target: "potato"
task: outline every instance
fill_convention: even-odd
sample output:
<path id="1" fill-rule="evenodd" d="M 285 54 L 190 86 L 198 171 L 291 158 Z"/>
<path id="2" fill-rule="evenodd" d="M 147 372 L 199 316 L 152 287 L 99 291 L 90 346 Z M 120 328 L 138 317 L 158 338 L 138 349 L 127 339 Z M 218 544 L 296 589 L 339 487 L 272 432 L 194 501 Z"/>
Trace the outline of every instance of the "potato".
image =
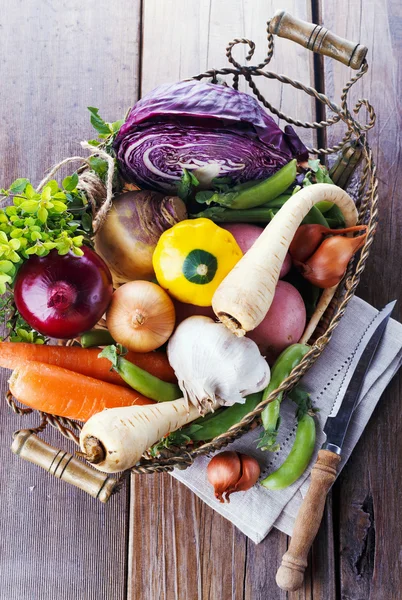
<path id="1" fill-rule="evenodd" d="M 200 306 L 184 303 L 172 298 L 175 307 L 176 317 L 176 327 L 184 320 L 189 317 L 195 315 L 200 315 L 209 317 L 216 321 L 216 317 L 211 306 L 206 307 Z"/>
<path id="2" fill-rule="evenodd" d="M 261 227 L 249 224 L 235 223 L 237 224 L 221 225 L 223 228 L 231 232 L 243 253 L 245 254 L 259 237 L 263 230 Z M 292 265 L 292 261 L 288 252 L 280 272 L 280 279 L 284 277 L 289 271 Z"/>
<path id="3" fill-rule="evenodd" d="M 306 310 L 302 297 L 296 288 L 287 282 L 282 281 L 278 281 L 273 301 L 267 315 L 257 328 L 247 334 L 248 337 L 256 342 L 262 354 L 266 357 L 268 362 L 272 364 L 281 352 L 290 345 L 298 342 L 304 331 L 306 323 Z"/>

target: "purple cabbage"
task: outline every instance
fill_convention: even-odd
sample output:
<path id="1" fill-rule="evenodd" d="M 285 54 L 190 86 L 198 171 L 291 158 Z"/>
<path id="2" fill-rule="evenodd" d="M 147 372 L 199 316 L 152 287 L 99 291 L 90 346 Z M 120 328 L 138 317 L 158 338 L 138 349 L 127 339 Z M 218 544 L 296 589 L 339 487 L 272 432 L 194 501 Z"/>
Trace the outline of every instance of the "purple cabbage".
<path id="1" fill-rule="evenodd" d="M 284 133 L 252 96 L 221 85 L 190 80 L 158 87 L 135 104 L 117 135 L 114 146 L 120 171 L 124 179 L 142 187 L 165 191 L 175 191 L 185 168 L 192 171 L 205 183 L 216 177 L 229 177 L 236 183 L 267 178 L 294 157 L 305 157 L 308 152 L 292 128 L 287 126 Z"/>

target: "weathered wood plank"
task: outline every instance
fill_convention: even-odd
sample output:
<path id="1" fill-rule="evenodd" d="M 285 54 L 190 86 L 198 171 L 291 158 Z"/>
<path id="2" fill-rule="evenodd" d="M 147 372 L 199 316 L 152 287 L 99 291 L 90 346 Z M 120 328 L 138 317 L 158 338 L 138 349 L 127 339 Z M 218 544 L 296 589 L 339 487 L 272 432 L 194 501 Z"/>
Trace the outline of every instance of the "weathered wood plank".
<path id="1" fill-rule="evenodd" d="M 227 43 L 235 38 L 244 37 L 255 42 L 256 50 L 250 64 L 260 63 L 267 54 L 266 23 L 278 7 L 272 0 L 265 2 L 250 0 L 165 0 L 162 4 L 156 0 L 144 2 L 143 51 L 141 89 L 142 95 L 163 83 L 191 77 L 208 69 L 230 66 L 225 55 Z M 299 46 L 285 39 L 275 38 L 275 54 L 268 68 L 278 73 L 282 73 L 311 85 L 313 81 L 311 54 Z M 313 113 L 313 103 L 309 96 L 288 86 L 261 77 L 257 83 L 261 91 L 274 106 L 294 117 L 308 120 Z M 310 1 L 298 2 L 294 0 L 285 0 L 281 6 L 299 18 L 311 19 Z M 234 47 L 233 57 L 242 64 L 246 64 L 245 56 L 250 48 L 246 44 Z M 313 140 L 312 130 L 302 130 L 303 140 L 310 145 Z M 246 83 L 241 81 L 239 87 L 243 91 L 249 89 Z M 155 53 L 155 40 L 163 51 Z"/>
<path id="2" fill-rule="evenodd" d="M 54 1 L 37 3 L 30 0 L 15 2 L 6 0 L 2 3 L 0 72 L 2 91 L 0 141 L 0 185 L 8 186 L 17 176 L 28 176 L 35 184 L 40 180 L 45 170 L 64 157 L 81 152 L 78 141 L 93 136 L 86 107 L 90 105 L 99 106 L 106 118 L 112 120 L 123 114 L 137 94 L 140 0 L 122 1 L 112 8 L 107 0 L 62 3 Z M 119 600 L 125 599 L 126 507 L 126 493 L 116 496 L 105 506 L 16 457 L 10 451 L 13 430 L 37 424 L 38 418 L 17 418 L 3 403 L 0 413 L 0 460 L 2 479 L 0 494 L 0 600 L 42 600 L 46 599 Z M 60 435 L 44 435 L 51 443 L 72 449 Z M 3 399 L 9 373 L 2 372 L 1 395 Z"/>
<path id="3" fill-rule="evenodd" d="M 335 516 L 339 521 L 339 547 L 341 586 L 341 597 L 346 599 L 365 598 L 372 600 L 379 598 L 399 599 L 402 585 L 401 570 L 402 531 L 396 522 L 400 500 L 400 480 L 402 476 L 402 467 L 397 458 L 402 450 L 400 432 L 402 421 L 400 409 L 401 382 L 400 375 L 387 390 L 335 488 L 337 510 Z M 342 12 L 330 2 L 323 2 L 324 25 L 342 36 L 361 42 L 369 47 L 368 60 L 370 66 L 367 74 L 353 89 L 351 107 L 358 98 L 367 97 L 377 112 L 377 125 L 369 134 L 369 141 L 375 153 L 379 176 L 380 213 L 379 226 L 369 262 L 358 291 L 361 296 L 378 307 L 395 298 L 401 298 L 400 283 L 402 275 L 400 252 L 402 239 L 401 228 L 402 213 L 401 194 L 402 181 L 400 100 L 402 89 L 400 66 L 402 54 L 402 38 L 401 34 L 402 10 L 400 3 L 375 1 L 369 4 L 348 1 Z M 339 98 L 343 84 L 351 73 L 344 66 L 325 60 L 326 92 L 335 99 Z M 328 135 L 330 145 L 340 135 L 330 129 Z M 365 117 L 363 109 L 358 117 L 364 122 Z M 401 316 L 401 305 L 395 312 Z"/>
<path id="4" fill-rule="evenodd" d="M 288 596 L 275 585 L 275 571 L 286 548 L 287 538 L 275 530 L 262 544 L 256 546 L 225 520 L 206 506 L 182 485 L 167 475 L 132 476 L 131 488 L 129 584 L 128 597 L 149 600 L 226 599 L 283 600 Z M 266 52 L 265 22 L 278 8 L 274 2 L 257 2 L 250 0 L 221 1 L 166 0 L 162 3 L 152 0 L 144 2 L 143 27 L 143 52 L 141 84 L 142 95 L 163 82 L 170 82 L 197 74 L 211 67 L 221 67 L 227 64 L 225 44 L 237 36 L 251 39 L 257 44 L 255 62 L 262 60 Z M 314 548 L 314 583 L 308 572 L 305 588 L 301 593 L 289 595 L 289 600 L 308 598 L 333 598 L 334 584 L 332 546 L 326 534 L 331 535 L 331 515 Z M 270 69 L 293 77 L 311 85 L 314 81 L 311 54 L 304 49 L 286 40 L 278 39 L 275 54 Z M 278 83 L 262 80 L 258 85 L 274 105 L 296 117 L 308 120 L 313 118 L 315 108 L 308 96 L 291 88 L 282 89 Z M 287 0 L 282 6 L 298 17 L 311 20 L 310 4 Z M 244 63 L 245 47 L 236 47 L 234 57 Z M 314 140 L 310 130 L 301 130 L 302 137 L 309 145 Z M 163 52 L 155 53 L 155 40 Z"/>

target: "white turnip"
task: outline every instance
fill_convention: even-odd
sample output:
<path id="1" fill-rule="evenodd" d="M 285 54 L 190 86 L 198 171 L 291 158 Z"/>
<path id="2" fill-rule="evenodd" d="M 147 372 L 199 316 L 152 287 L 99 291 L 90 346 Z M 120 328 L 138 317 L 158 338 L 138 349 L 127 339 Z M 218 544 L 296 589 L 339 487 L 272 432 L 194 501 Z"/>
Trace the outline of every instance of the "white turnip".
<path id="1" fill-rule="evenodd" d="M 95 237 L 95 248 L 105 261 L 111 270 L 115 284 L 140 279 L 150 280 L 155 276 L 152 264 L 152 255 L 161 234 L 166 230 L 187 217 L 185 205 L 179 197 L 165 195 L 153 191 L 143 190 L 124 193 L 114 198 L 112 207 L 108 214 L 105 222 Z"/>

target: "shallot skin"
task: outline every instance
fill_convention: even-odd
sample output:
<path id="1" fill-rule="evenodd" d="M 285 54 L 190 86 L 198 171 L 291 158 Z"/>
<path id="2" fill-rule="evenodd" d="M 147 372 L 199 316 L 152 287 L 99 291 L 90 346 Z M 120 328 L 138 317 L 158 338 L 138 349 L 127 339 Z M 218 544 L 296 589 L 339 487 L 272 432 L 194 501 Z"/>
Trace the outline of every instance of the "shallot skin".
<path id="1" fill-rule="evenodd" d="M 60 255 L 54 249 L 46 257 L 32 256 L 22 265 L 17 276 L 14 289 L 14 298 L 18 311 L 31 327 L 43 335 L 60 339 L 71 339 L 92 328 L 99 320 L 106 310 L 112 297 L 113 290 L 111 273 L 102 259 L 88 247 L 82 246 L 83 256 L 76 256 L 71 253 Z"/>

